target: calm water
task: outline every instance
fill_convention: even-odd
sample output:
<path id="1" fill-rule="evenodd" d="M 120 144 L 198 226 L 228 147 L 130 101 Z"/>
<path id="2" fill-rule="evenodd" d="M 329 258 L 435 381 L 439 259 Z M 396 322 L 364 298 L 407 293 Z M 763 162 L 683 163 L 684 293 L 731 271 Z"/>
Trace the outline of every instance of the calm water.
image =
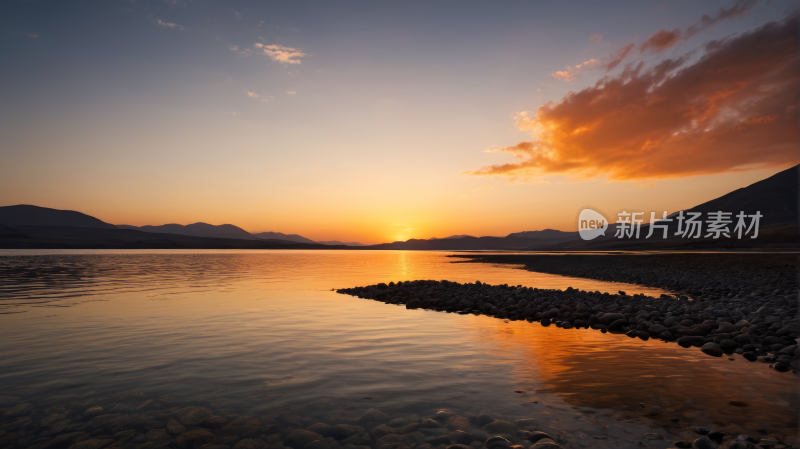
<path id="1" fill-rule="evenodd" d="M 331 289 L 401 280 L 426 279 L 497 283 L 545 288 L 574 288 L 660 295 L 663 290 L 527 272 L 507 266 L 456 263 L 444 253 L 340 251 L 156 251 L 68 251 L 62 252 L 2 251 L 0 263 L 0 393 L 33 399 L 83 399 L 137 393 L 221 404 L 238 413 L 333 399 L 347 408 L 411 409 L 449 406 L 474 412 L 489 411 L 517 418 L 535 416 L 551 427 L 592 426 L 585 418 L 575 425 L 577 416 L 599 416 L 611 410 L 642 414 L 641 403 L 660 406 L 683 423 L 737 426 L 745 433 L 768 427 L 790 436 L 797 431 L 797 379 L 789 373 L 775 373 L 764 364 L 704 356 L 700 351 L 654 340 L 646 341 L 589 330 L 566 330 L 524 322 L 507 322 L 489 317 L 419 311 L 334 293 Z M 745 401 L 748 407 L 729 406 L 731 400 Z"/>

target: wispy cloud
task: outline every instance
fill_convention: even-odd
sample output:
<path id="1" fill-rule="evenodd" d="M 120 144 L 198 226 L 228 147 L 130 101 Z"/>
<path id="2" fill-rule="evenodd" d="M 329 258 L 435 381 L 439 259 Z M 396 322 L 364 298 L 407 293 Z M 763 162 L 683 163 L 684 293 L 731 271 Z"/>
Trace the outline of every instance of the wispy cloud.
<path id="1" fill-rule="evenodd" d="M 572 81 L 583 71 L 590 69 L 604 69 L 608 72 L 618 67 L 623 62 L 636 55 L 660 53 L 672 47 L 678 43 L 689 39 L 704 30 L 721 21 L 740 18 L 747 14 L 760 0 L 737 0 L 730 8 L 722 8 L 713 17 L 705 15 L 698 21 L 684 29 L 676 28 L 672 30 L 662 29 L 652 34 L 640 44 L 629 44 L 606 56 L 600 60 L 596 60 L 590 65 L 586 67 L 585 63 L 574 66 L 567 66 L 564 70 L 553 73 L 549 76 L 562 81 Z M 590 37 L 591 41 L 600 43 L 602 39 L 601 34 L 595 34 Z"/>
<path id="2" fill-rule="evenodd" d="M 261 52 L 273 60 L 285 64 L 302 64 L 300 59 L 309 55 L 303 53 L 301 49 L 289 47 L 277 44 L 268 44 L 256 43 L 254 46 L 257 52 Z"/>
<path id="3" fill-rule="evenodd" d="M 154 22 L 164 28 L 169 28 L 173 29 L 182 30 L 184 29 L 184 27 L 175 23 L 162 21 L 161 19 L 155 19 Z"/>
<path id="4" fill-rule="evenodd" d="M 253 92 L 247 92 L 247 95 L 252 98 L 256 98 L 256 99 L 261 97 L 261 96 Z"/>
<path id="5" fill-rule="evenodd" d="M 564 70 L 555 72 L 550 74 L 550 76 L 558 80 L 565 81 L 571 81 L 577 77 L 581 72 L 585 70 L 590 69 L 599 65 L 601 61 L 597 59 L 591 59 L 580 64 L 573 66 L 567 66 Z"/>
<path id="6" fill-rule="evenodd" d="M 287 94 L 290 95 L 296 95 L 296 91 L 287 91 Z"/>
<path id="7" fill-rule="evenodd" d="M 232 45 L 228 48 L 232 51 L 240 55 L 241 56 L 251 56 L 252 54 L 252 50 L 248 48 L 240 49 L 238 45 Z"/>
<path id="8" fill-rule="evenodd" d="M 797 79 L 799 18 L 792 14 L 782 21 L 769 23 L 755 30 L 730 38 L 706 43 L 699 59 L 685 55 L 675 59 L 666 59 L 648 69 L 643 62 L 627 66 L 619 75 L 602 78 L 595 86 L 568 94 L 558 102 L 548 102 L 532 113 L 523 112 L 518 115 L 517 128 L 531 133 L 533 140 L 492 151 L 511 154 L 515 160 L 505 164 L 488 166 L 466 173 L 474 175 L 495 175 L 527 179 L 549 174 L 564 174 L 581 178 L 605 175 L 611 180 L 655 179 L 748 170 L 756 162 L 760 168 L 784 166 L 800 162 L 797 146 Z"/>

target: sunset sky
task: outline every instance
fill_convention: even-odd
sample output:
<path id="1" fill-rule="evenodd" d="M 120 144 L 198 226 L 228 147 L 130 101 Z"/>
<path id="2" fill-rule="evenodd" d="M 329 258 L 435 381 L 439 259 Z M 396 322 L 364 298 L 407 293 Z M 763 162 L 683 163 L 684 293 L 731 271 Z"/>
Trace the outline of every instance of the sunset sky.
<path id="1" fill-rule="evenodd" d="M 319 2 L 109 0 L 73 2 L 7 0 L 0 4 L 0 206 L 22 204 L 77 210 L 114 224 L 231 223 L 252 232 L 271 231 L 299 234 L 312 239 L 373 243 L 459 234 L 497 235 L 548 228 L 575 231 L 578 210 L 589 204 L 612 215 L 623 209 L 678 211 L 748 185 L 800 162 L 797 145 L 798 3 L 786 1 L 422 2 L 323 1 Z"/>

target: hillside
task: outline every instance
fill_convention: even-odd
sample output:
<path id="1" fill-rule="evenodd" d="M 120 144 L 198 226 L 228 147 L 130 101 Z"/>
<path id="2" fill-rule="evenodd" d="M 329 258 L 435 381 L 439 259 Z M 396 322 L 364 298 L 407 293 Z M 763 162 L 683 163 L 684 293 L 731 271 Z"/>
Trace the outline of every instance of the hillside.
<path id="1" fill-rule="evenodd" d="M 26 225 L 35 226 L 69 226 L 91 228 L 97 228 L 116 229 L 116 226 L 102 221 L 94 217 L 75 211 L 54 209 L 30 205 L 16 205 L 0 207 L 0 225 L 14 227 Z"/>

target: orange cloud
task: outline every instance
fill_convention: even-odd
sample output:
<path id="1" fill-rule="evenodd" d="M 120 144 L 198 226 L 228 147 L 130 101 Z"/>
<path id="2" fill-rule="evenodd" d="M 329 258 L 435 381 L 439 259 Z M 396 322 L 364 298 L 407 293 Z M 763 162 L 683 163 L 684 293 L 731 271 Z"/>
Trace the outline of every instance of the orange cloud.
<path id="1" fill-rule="evenodd" d="M 308 56 L 299 49 L 276 44 L 267 44 L 257 43 L 253 46 L 274 61 L 284 64 L 302 64 L 300 58 Z"/>
<path id="2" fill-rule="evenodd" d="M 670 47 L 676 43 L 681 39 L 682 35 L 681 31 L 677 29 L 670 31 L 662 29 L 649 37 L 644 41 L 640 47 L 640 52 L 660 52 Z"/>
<path id="3" fill-rule="evenodd" d="M 602 35 L 598 34 L 595 34 L 590 37 L 591 42 L 592 41 L 598 43 L 600 43 L 602 39 Z"/>
<path id="4" fill-rule="evenodd" d="M 591 59 L 580 64 L 573 66 L 568 66 L 562 71 L 558 71 L 550 74 L 550 76 L 558 80 L 565 81 L 572 81 L 579 74 L 584 70 L 592 68 L 596 66 L 601 62 L 597 59 Z"/>
<path id="5" fill-rule="evenodd" d="M 797 115 L 796 106 L 799 16 L 791 16 L 781 22 L 773 22 L 736 37 L 706 44 L 704 56 L 687 66 L 688 58 L 668 59 L 646 69 L 643 62 L 627 67 L 619 76 L 602 78 L 595 86 L 567 94 L 560 102 L 549 102 L 539 107 L 534 114 L 523 112 L 518 115 L 517 127 L 532 134 L 534 140 L 492 151 L 511 154 L 515 159 L 507 164 L 486 166 L 467 175 L 497 175 L 523 179 L 546 174 L 565 174 L 575 177 L 607 176 L 612 180 L 648 179 L 689 176 L 747 169 L 745 164 L 758 164 L 759 168 L 800 163 L 797 148 Z"/>

